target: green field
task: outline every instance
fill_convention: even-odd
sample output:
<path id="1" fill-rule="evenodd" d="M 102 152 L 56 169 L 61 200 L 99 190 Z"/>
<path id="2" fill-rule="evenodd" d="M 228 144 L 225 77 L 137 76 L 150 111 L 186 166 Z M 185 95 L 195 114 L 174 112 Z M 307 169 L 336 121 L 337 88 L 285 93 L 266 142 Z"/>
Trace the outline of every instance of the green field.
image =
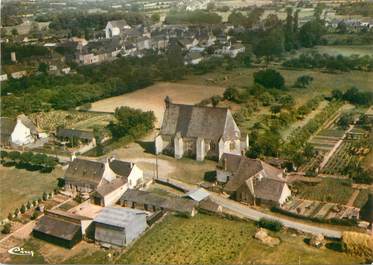
<path id="1" fill-rule="evenodd" d="M 306 48 L 298 50 L 297 54 L 302 54 L 300 53 L 305 52 L 316 51 L 322 54 L 328 54 L 332 56 L 340 55 L 347 56 L 355 55 L 364 56 L 368 55 L 369 56 L 373 56 L 373 45 L 329 45 L 327 46 L 317 46 L 313 48 Z"/>
<path id="2" fill-rule="evenodd" d="M 335 203 L 346 204 L 353 192 L 351 185 L 349 180 L 342 180 L 336 179 L 326 178 L 321 182 L 316 184 L 310 185 L 312 184 L 299 182 L 294 183 L 294 187 L 297 189 L 299 197 L 304 199 L 321 201 L 326 202 L 333 202 Z"/>
<path id="3" fill-rule="evenodd" d="M 19 208 L 23 203 L 27 203 L 28 200 L 36 199 L 41 197 L 44 191 L 48 192 L 52 191 L 57 185 L 57 178 L 62 176 L 63 172 L 60 167 L 56 167 L 56 169 L 50 173 L 41 173 L 38 171 L 29 171 L 22 169 L 17 169 L 14 167 L 6 167 L 0 166 L 0 218 L 4 218 L 7 217 L 9 212 L 15 210 L 15 208 Z"/>

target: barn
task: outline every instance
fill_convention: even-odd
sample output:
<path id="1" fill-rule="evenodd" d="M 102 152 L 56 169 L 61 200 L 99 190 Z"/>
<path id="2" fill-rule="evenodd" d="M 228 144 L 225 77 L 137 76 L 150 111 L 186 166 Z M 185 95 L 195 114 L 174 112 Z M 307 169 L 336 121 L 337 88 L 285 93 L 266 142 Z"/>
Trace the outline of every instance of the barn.
<path id="1" fill-rule="evenodd" d="M 146 216 L 146 212 L 139 210 L 132 209 L 119 207 L 105 207 L 100 213 L 94 220 L 95 226 L 95 241 L 99 243 L 104 246 L 109 247 L 113 246 L 120 247 L 126 246 L 134 240 L 139 237 L 140 234 L 144 232 L 147 227 Z"/>

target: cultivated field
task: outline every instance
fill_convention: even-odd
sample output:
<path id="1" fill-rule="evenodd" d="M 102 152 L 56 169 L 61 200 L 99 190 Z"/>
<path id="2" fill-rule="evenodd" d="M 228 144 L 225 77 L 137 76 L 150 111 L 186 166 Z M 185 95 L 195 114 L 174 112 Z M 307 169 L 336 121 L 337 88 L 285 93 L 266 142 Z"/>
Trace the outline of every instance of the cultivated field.
<path id="1" fill-rule="evenodd" d="M 297 190 L 297 194 L 300 198 L 308 200 L 313 200 L 326 202 L 330 202 L 342 204 L 346 204 L 351 196 L 353 191 L 350 180 L 335 179 L 329 178 L 325 178 L 322 182 L 314 184 L 309 183 L 297 182 L 293 184 L 296 190 Z"/>
<path id="2" fill-rule="evenodd" d="M 301 260 L 302 264 L 351 264 L 361 262 L 361 258 L 348 255 L 328 249 L 319 249 L 305 245 L 303 236 L 294 236 L 286 232 L 275 233 L 273 236 L 280 238 L 281 242 L 278 246 L 268 247 L 252 237 L 256 230 L 255 224 L 250 222 L 235 221 L 199 214 L 193 218 L 189 219 L 173 216 L 167 216 L 163 222 L 158 224 L 135 243 L 127 252 L 109 259 L 105 255 L 103 251 L 97 251 L 92 254 L 88 252 L 83 252 L 71 259 L 64 261 L 70 263 L 109 263 L 164 264 L 210 264 L 214 263 L 223 264 L 296 264 Z M 282 253 L 287 253 L 286 257 Z"/>
<path id="3" fill-rule="evenodd" d="M 8 167 L 0 166 L 0 218 L 4 218 L 7 217 L 9 212 L 15 210 L 15 208 L 19 208 L 23 203 L 27 203 L 28 200 L 36 199 L 41 197 L 44 191 L 51 192 L 57 185 L 57 178 L 63 176 L 63 171 L 60 167 L 56 167 L 56 169 L 50 173 L 41 173 L 38 171 L 27 171 L 23 169 L 17 169 L 13 167 Z"/>
<path id="4" fill-rule="evenodd" d="M 141 89 L 134 92 L 102 100 L 92 103 L 92 106 L 90 110 L 95 111 L 114 112 L 117 107 L 124 106 L 141 109 L 145 111 L 153 110 L 157 119 L 157 126 L 159 126 L 162 120 L 164 109 L 164 100 L 166 96 L 170 97 L 172 101 L 176 103 L 193 104 L 197 103 L 204 99 L 208 98 L 214 95 L 221 95 L 226 88 L 218 86 L 195 85 L 175 83 L 161 82 L 146 88 Z"/>

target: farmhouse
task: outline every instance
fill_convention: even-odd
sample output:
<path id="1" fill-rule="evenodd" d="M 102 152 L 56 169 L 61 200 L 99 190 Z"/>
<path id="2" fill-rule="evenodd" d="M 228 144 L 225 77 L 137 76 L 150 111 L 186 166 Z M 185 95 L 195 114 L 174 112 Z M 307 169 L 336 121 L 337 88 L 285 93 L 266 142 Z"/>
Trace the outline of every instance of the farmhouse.
<path id="1" fill-rule="evenodd" d="M 140 234 L 144 232 L 147 227 L 146 218 L 146 213 L 143 211 L 133 209 L 117 207 L 105 207 L 94 220 L 95 226 L 95 241 L 98 242 L 104 246 L 126 246 L 134 240 L 139 237 Z"/>
<path id="2" fill-rule="evenodd" d="M 56 136 L 61 140 L 66 141 L 71 141 L 69 142 L 78 141 L 84 143 L 92 143 L 92 141 L 95 145 L 95 138 L 93 132 L 94 131 L 87 131 L 74 129 L 62 128 L 57 128 Z"/>
<path id="3" fill-rule="evenodd" d="M 283 170 L 274 167 L 258 159 L 252 159 L 242 156 L 231 154 L 223 154 L 217 166 L 217 181 L 223 184 L 223 190 L 236 200 L 241 202 L 254 205 L 263 203 L 271 205 L 282 205 L 291 194 L 291 192 L 283 176 Z"/>
<path id="4" fill-rule="evenodd" d="M 65 175 L 65 190 L 73 194 L 82 193 L 89 193 L 93 192 L 92 197 L 95 204 L 106 206 L 111 205 L 116 203 L 127 189 L 139 187 L 143 181 L 143 172 L 135 164 L 113 158 L 107 159 L 103 162 L 75 158 L 70 163 Z"/>
<path id="5" fill-rule="evenodd" d="M 10 118 L 5 117 L 1 117 L 0 121 L 1 129 L 1 144 L 4 145 L 14 144 L 19 145 L 25 145 L 34 142 L 39 136 L 37 128 L 29 118 L 23 114 L 21 114 L 15 120 Z"/>
<path id="6" fill-rule="evenodd" d="M 242 149 L 248 148 L 248 138 L 245 143 L 241 148 L 241 133 L 233 118 L 229 109 L 225 108 L 209 107 L 205 107 L 177 104 L 173 104 L 167 96 L 165 100 L 166 106 L 162 124 L 159 135 L 155 138 L 155 145 L 156 153 L 159 154 L 163 152 L 174 156 L 177 160 L 185 156 L 194 157 L 199 161 L 203 161 L 206 157 L 216 159 L 220 159 L 223 153 L 241 154 Z"/>
<path id="7" fill-rule="evenodd" d="M 131 28 L 127 23 L 125 20 L 117 20 L 113 21 L 108 21 L 108 22 L 105 28 L 105 35 L 107 39 L 111 38 L 115 36 L 119 36 L 126 30 L 131 29 Z"/>
<path id="8" fill-rule="evenodd" d="M 33 235 L 38 238 L 67 248 L 71 248 L 75 245 L 81 241 L 83 236 L 92 233 L 92 219 L 79 215 L 61 211 L 57 210 L 51 211 L 46 211 L 45 215 L 39 219 L 35 226 L 33 230 Z"/>
<path id="9" fill-rule="evenodd" d="M 196 203 L 190 200 L 185 199 L 176 197 L 174 198 L 163 196 L 149 192 L 138 190 L 127 190 L 121 198 L 119 202 L 121 206 L 135 208 L 153 212 L 167 210 L 175 212 L 189 216 L 194 216 L 196 213 Z"/>

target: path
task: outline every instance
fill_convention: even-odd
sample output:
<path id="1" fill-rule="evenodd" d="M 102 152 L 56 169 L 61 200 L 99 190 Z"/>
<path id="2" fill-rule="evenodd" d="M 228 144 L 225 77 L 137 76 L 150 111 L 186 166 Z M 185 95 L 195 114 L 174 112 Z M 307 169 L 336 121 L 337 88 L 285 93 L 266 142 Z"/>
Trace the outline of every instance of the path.
<path id="1" fill-rule="evenodd" d="M 250 219 L 256 221 L 260 220 L 262 218 L 267 218 L 277 220 L 281 222 L 284 226 L 298 230 L 306 233 L 317 234 L 322 234 L 327 237 L 334 238 L 341 238 L 341 232 L 336 230 L 310 225 L 279 217 L 264 213 L 249 207 L 238 202 L 234 201 L 214 192 L 210 192 L 210 198 L 222 206 L 226 211 L 227 209 L 230 214 Z M 198 186 L 184 183 L 180 181 L 170 178 L 162 178 L 157 180 L 159 183 L 163 183 L 167 185 L 172 185 L 181 189 L 188 191 L 198 188 Z"/>
<path id="2" fill-rule="evenodd" d="M 360 192 L 360 190 L 358 189 L 356 190 L 354 190 L 354 191 L 346 205 L 346 206 L 350 206 L 353 207 L 354 202 Z"/>

